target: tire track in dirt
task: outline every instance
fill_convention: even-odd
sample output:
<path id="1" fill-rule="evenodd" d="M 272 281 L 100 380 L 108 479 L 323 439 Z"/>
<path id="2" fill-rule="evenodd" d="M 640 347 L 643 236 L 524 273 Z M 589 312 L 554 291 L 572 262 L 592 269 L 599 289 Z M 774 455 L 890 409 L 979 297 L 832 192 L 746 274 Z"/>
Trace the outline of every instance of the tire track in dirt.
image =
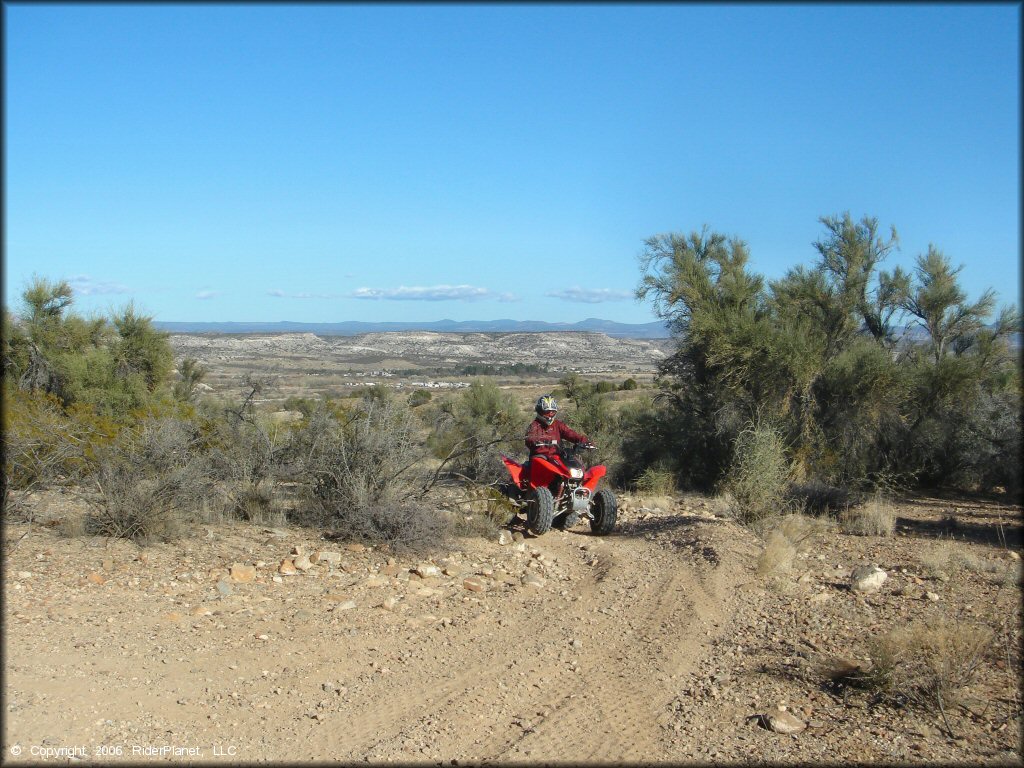
<path id="1" fill-rule="evenodd" d="M 622 538 L 607 540 L 593 550 L 607 562 L 580 592 L 587 604 L 600 604 L 603 595 L 616 594 L 611 606 L 616 612 L 598 612 L 605 619 L 588 631 L 586 642 L 600 646 L 598 653 L 585 659 L 580 681 L 550 714 L 529 727 L 512 745 L 488 757 L 497 760 L 526 757 L 531 760 L 571 759 L 585 761 L 632 761 L 652 759 L 661 752 L 659 717 L 674 694 L 672 678 L 689 671 L 704 640 L 709 620 L 720 613 L 718 578 L 706 580 L 692 564 L 677 556 L 652 558 L 651 544 Z M 598 638 L 611 639 L 599 645 Z"/>
<path id="2" fill-rule="evenodd" d="M 720 616 L 722 588 L 718 572 L 677 553 L 658 550 L 655 544 L 622 537 L 598 542 L 588 538 L 588 557 L 598 557 L 593 567 L 578 563 L 573 599 L 560 603 L 547 596 L 533 601 L 524 597 L 498 609 L 515 620 L 503 629 L 488 622 L 474 625 L 456 644 L 466 653 L 459 660 L 440 653 L 348 708 L 359 717 L 340 719 L 327 738 L 311 732 L 313 753 L 375 760 L 435 757 L 494 762 L 525 760 L 637 761 L 664 754 L 659 718 L 677 690 L 671 677 L 687 674 L 703 645 L 711 620 Z M 579 558 L 579 538 L 557 533 L 542 540 L 544 549 L 563 562 Z"/>

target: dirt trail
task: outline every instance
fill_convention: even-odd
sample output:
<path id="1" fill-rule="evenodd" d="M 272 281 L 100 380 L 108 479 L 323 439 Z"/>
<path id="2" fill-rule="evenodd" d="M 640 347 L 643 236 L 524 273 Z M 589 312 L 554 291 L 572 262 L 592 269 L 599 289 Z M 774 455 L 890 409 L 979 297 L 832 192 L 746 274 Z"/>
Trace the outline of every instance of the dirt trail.
<path id="1" fill-rule="evenodd" d="M 7 541 L 5 759 L 12 745 L 22 746 L 22 759 L 41 760 L 41 748 L 81 747 L 89 760 L 141 759 L 267 761 L 505 761 L 642 762 L 672 759 L 664 718 L 682 683 L 728 623 L 735 586 L 746 576 L 733 557 L 719 558 L 718 520 L 675 516 L 659 531 L 631 522 L 608 538 L 593 537 L 585 525 L 508 545 L 478 539 L 462 541 L 461 550 L 433 561 L 447 572 L 422 579 L 412 573 L 423 560 L 390 559 L 384 553 L 346 551 L 340 568 L 317 566 L 297 576 L 277 576 L 277 566 L 293 547 L 343 549 L 298 530 L 273 532 L 245 526 L 209 527 L 206 539 L 139 549 L 125 542 L 61 538 L 39 526 L 15 547 L 23 527 L 8 526 Z M 226 571 L 234 562 L 258 564 L 253 582 L 234 582 Z"/>
<path id="2" fill-rule="evenodd" d="M 770 580 L 756 570 L 763 544 L 750 530 L 714 516 L 708 500 L 688 496 L 652 512 L 633 503 L 613 536 L 594 537 L 586 526 L 506 543 L 474 537 L 433 558 L 401 557 L 323 539 L 319 531 L 228 523 L 202 526 L 180 542 L 140 547 L 124 541 L 59 536 L 48 524 L 69 514 L 67 498 L 39 499 L 35 524 L 11 523 L 4 527 L 4 762 L 67 762 L 70 755 L 93 762 L 305 762 L 570 764 L 717 762 L 805 765 L 838 762 L 1020 764 L 1021 506 L 987 500 L 920 498 L 901 502 L 891 537 L 820 533 Z M 836 664 L 868 664 L 867 643 L 898 626 L 989 627 L 994 633 L 955 708 L 902 706 L 827 677 Z M 849 588 L 853 569 L 875 562 L 889 575 L 879 590 L 862 594 Z M 278 573 L 295 548 L 334 553 L 296 576 Z M 796 718 L 798 731 L 778 732 L 765 722 L 783 711 Z"/>

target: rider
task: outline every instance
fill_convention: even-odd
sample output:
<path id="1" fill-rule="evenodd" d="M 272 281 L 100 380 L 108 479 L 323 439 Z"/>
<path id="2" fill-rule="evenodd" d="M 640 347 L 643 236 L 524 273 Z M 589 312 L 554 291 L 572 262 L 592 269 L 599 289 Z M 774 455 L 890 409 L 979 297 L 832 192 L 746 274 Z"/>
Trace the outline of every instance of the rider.
<path id="1" fill-rule="evenodd" d="M 565 424 L 555 419 L 558 409 L 557 403 L 552 395 L 547 394 L 540 397 L 535 406 L 536 417 L 530 424 L 525 436 L 525 443 L 530 452 L 530 456 L 525 465 L 528 474 L 533 457 L 537 455 L 549 456 L 558 455 L 558 443 L 561 438 L 580 444 L 589 444 L 589 439 L 584 435 L 573 430 Z"/>

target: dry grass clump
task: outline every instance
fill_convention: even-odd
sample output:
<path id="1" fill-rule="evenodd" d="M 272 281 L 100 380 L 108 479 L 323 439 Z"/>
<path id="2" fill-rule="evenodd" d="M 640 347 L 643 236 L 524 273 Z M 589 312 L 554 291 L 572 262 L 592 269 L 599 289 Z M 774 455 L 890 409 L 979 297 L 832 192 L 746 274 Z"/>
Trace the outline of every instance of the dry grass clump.
<path id="1" fill-rule="evenodd" d="M 235 515 L 242 520 L 262 525 L 278 526 L 287 523 L 287 516 L 272 490 L 265 486 L 243 485 L 235 496 L 233 510 Z"/>
<path id="2" fill-rule="evenodd" d="M 997 560 L 992 560 L 978 555 L 962 546 L 955 551 L 954 562 L 958 565 L 971 573 L 982 574 L 999 574 L 1003 572 L 1005 568 L 1005 563 Z"/>
<path id="3" fill-rule="evenodd" d="M 911 704 L 927 709 L 937 707 L 945 720 L 949 708 L 957 704 L 960 691 L 970 683 L 996 636 L 992 629 L 983 625 L 942 617 L 926 622 L 916 622 L 895 629 L 870 641 L 868 650 L 872 663 L 870 669 L 863 673 L 862 681 L 866 686 L 902 704 Z"/>
<path id="4" fill-rule="evenodd" d="M 717 518 L 734 517 L 735 500 L 727 490 L 711 498 L 709 505 L 711 511 Z"/>
<path id="5" fill-rule="evenodd" d="M 993 582 L 1001 586 L 1010 587 L 1024 587 L 1024 561 L 1017 560 L 1006 563 L 993 577 Z"/>
<path id="6" fill-rule="evenodd" d="M 926 575 L 932 578 L 947 580 L 953 570 L 956 556 L 956 551 L 952 542 L 945 540 L 926 549 L 917 557 Z"/>
<path id="7" fill-rule="evenodd" d="M 764 577 L 781 575 L 790 571 L 797 552 L 795 544 L 784 534 L 778 530 L 772 530 L 766 536 L 764 546 L 757 560 L 757 575 Z"/>
<path id="8" fill-rule="evenodd" d="M 827 532 L 831 526 L 827 520 L 799 514 L 792 514 L 763 520 L 756 526 L 758 533 L 763 537 L 764 545 L 757 561 L 756 570 L 758 577 L 775 578 L 783 576 L 792 570 L 794 560 L 799 552 L 805 551 L 815 536 Z"/>
<path id="9" fill-rule="evenodd" d="M 896 515 L 895 508 L 889 500 L 879 494 L 862 504 L 845 508 L 838 515 L 840 530 L 845 533 L 864 536 L 892 536 L 895 530 Z"/>
<path id="10" fill-rule="evenodd" d="M 987 576 L 990 582 L 997 585 L 1009 587 L 1020 586 L 1024 577 L 1021 561 L 1009 561 L 999 558 L 987 558 L 972 551 L 964 544 L 957 546 L 949 540 L 932 548 L 921 557 L 921 561 L 929 575 L 943 581 L 947 580 L 955 570 L 962 569 L 970 573 Z"/>
<path id="11" fill-rule="evenodd" d="M 991 559 L 980 556 L 969 549 L 967 544 L 957 544 L 950 540 L 943 540 L 924 550 L 918 557 L 925 574 L 933 578 L 945 581 L 958 569 L 963 569 L 976 574 L 987 574 L 1001 578 L 1005 576 L 1007 569 L 1005 561 Z"/>
<path id="12" fill-rule="evenodd" d="M 644 497 L 672 497 L 677 489 L 675 479 L 671 471 L 662 468 L 648 467 L 635 481 L 634 486 L 637 494 Z"/>
<path id="13" fill-rule="evenodd" d="M 672 509 L 676 502 L 675 498 L 671 496 L 657 495 L 639 495 L 634 498 L 636 506 L 648 509 L 659 509 L 663 511 L 667 511 Z"/>

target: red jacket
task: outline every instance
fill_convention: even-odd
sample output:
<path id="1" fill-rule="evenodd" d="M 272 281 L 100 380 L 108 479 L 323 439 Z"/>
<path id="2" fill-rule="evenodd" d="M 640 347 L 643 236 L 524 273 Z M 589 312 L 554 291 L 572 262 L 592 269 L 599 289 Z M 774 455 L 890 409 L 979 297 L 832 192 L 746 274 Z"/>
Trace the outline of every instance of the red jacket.
<path id="1" fill-rule="evenodd" d="M 576 432 L 560 421 L 556 420 L 550 425 L 545 424 L 538 417 L 529 426 L 525 438 L 526 447 L 530 450 L 530 455 L 538 454 L 547 455 L 557 455 L 557 446 L 547 445 L 538 445 L 539 442 L 557 441 L 562 438 L 573 442 L 582 443 L 590 442 L 585 435 Z"/>

